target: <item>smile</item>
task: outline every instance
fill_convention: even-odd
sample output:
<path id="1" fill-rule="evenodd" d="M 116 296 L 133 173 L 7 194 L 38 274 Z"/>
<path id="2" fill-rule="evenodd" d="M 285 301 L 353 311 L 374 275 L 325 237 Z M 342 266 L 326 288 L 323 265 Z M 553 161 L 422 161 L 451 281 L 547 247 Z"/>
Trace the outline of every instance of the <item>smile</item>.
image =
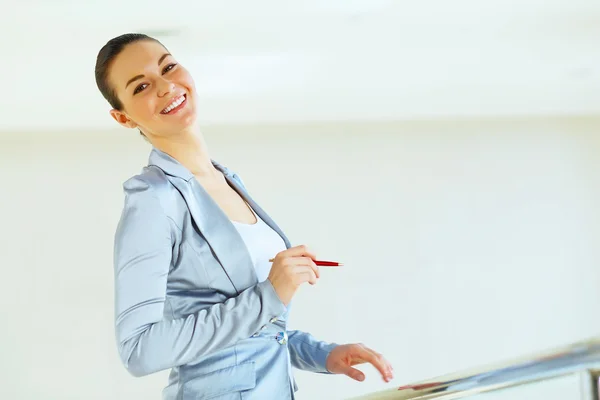
<path id="1" fill-rule="evenodd" d="M 187 98 L 185 94 L 184 94 L 173 99 L 171 103 L 161 111 L 161 114 L 173 114 L 182 108 L 186 103 Z"/>

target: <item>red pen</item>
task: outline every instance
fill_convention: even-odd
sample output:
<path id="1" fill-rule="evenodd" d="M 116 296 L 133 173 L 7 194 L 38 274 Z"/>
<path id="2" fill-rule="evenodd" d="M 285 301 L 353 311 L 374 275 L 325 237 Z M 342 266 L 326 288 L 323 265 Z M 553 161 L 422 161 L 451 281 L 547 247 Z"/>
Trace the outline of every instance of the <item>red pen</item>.
<path id="1" fill-rule="evenodd" d="M 344 264 L 342 263 L 330 261 L 314 260 L 315 264 L 318 266 L 328 267 L 332 267 L 343 266 Z M 273 262 L 274 260 L 275 259 L 270 259 L 269 262 Z"/>
<path id="2" fill-rule="evenodd" d="M 316 261 L 314 261 L 317 266 L 332 267 L 341 266 L 345 265 L 343 263 L 328 261 L 314 260 Z"/>

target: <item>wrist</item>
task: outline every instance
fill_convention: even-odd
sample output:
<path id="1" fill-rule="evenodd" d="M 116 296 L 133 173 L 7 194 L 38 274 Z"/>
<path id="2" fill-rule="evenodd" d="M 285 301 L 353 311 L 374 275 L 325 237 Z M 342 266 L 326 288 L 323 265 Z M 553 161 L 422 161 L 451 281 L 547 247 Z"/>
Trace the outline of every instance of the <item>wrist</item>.
<path id="1" fill-rule="evenodd" d="M 291 296 L 289 296 L 287 292 L 284 290 L 275 282 L 269 277 L 267 280 L 280 301 L 285 307 L 287 307 L 291 300 Z"/>

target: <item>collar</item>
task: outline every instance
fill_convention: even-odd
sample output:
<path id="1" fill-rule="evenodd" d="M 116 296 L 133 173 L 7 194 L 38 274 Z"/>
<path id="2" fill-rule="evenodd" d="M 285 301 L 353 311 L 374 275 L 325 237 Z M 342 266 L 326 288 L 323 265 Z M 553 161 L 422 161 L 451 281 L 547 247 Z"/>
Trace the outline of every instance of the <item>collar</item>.
<path id="1" fill-rule="evenodd" d="M 161 169 L 168 175 L 179 177 L 189 182 L 194 176 L 191 172 L 174 158 L 166 153 L 154 147 L 149 155 L 148 166 L 155 166 Z M 227 177 L 233 176 L 229 169 L 225 167 L 213 160 L 211 160 L 213 166 L 223 173 Z"/>

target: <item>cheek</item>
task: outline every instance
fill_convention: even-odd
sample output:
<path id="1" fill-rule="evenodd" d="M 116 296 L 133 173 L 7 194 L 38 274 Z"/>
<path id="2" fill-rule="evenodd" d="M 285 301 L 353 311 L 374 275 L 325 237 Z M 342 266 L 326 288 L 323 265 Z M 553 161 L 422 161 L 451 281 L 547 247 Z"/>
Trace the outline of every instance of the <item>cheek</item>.
<path id="1" fill-rule="evenodd" d="M 133 101 L 132 116 L 135 114 L 140 120 L 140 122 L 153 118 L 156 112 L 156 108 L 157 106 L 155 97 L 150 93 L 145 93 L 144 96 L 141 96 Z"/>
<path id="2" fill-rule="evenodd" d="M 179 72 L 178 79 L 181 85 L 189 89 L 194 89 L 195 87 L 195 83 L 191 75 L 188 70 L 184 68 L 180 68 Z"/>
<path id="3" fill-rule="evenodd" d="M 152 127 L 155 122 L 153 122 L 156 118 L 155 108 L 154 110 L 150 96 L 141 96 L 138 98 L 131 98 L 124 102 L 124 110 L 130 119 L 140 127 L 147 130 L 152 130 Z"/>

